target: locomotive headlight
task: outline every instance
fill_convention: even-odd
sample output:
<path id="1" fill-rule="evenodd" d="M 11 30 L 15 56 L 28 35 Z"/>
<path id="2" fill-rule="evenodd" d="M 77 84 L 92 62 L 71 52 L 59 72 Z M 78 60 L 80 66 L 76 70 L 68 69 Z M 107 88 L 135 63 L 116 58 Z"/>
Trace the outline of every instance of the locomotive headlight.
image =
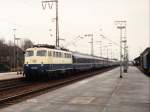
<path id="1" fill-rule="evenodd" d="M 28 62 L 27 61 L 26 66 L 28 66 Z"/>
<path id="2" fill-rule="evenodd" d="M 41 62 L 41 66 L 43 66 L 43 62 Z"/>

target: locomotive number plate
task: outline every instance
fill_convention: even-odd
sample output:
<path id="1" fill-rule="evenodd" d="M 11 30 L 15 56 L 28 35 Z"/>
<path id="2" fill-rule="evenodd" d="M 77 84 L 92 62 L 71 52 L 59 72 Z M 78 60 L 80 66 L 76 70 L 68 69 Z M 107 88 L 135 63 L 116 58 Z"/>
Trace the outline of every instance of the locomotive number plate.
<path id="1" fill-rule="evenodd" d="M 31 67 L 31 69 L 38 69 L 38 67 Z"/>
<path id="2" fill-rule="evenodd" d="M 36 60 L 32 60 L 33 63 L 36 63 Z"/>

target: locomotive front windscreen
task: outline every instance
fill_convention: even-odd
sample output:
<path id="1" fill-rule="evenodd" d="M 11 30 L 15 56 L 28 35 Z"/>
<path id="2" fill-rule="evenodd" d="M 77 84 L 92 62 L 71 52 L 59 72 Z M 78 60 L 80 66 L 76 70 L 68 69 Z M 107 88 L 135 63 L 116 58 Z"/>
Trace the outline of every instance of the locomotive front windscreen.
<path id="1" fill-rule="evenodd" d="M 25 56 L 28 57 L 35 55 L 34 54 L 34 52 L 32 51 L 26 51 Z"/>

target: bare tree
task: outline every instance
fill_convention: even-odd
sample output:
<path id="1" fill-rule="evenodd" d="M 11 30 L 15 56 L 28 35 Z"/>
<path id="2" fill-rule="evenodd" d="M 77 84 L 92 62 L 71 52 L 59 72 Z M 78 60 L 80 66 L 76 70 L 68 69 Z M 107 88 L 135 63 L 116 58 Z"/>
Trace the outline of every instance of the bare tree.
<path id="1" fill-rule="evenodd" d="M 14 45 L 10 40 L 7 44 L 5 41 L 5 39 L 0 39 L 0 72 L 8 71 L 14 69 L 14 70 L 17 68 L 13 68 L 14 66 L 13 67 L 14 63 L 16 63 L 18 60 L 18 66 L 21 67 L 23 66 L 24 60 L 24 54 L 23 52 L 28 48 L 32 47 L 33 45 L 32 41 L 28 39 L 26 39 L 22 42 L 21 47 L 21 49 L 19 46 L 15 46 L 15 49 L 17 49 L 17 52 L 16 51 L 15 53 L 17 53 L 17 57 L 16 56 L 14 61 L 14 56 L 15 56 L 14 54 Z"/>
<path id="2" fill-rule="evenodd" d="M 22 47 L 23 50 L 27 50 L 25 49 L 29 48 L 33 46 L 33 42 L 31 40 L 27 39 L 25 39 L 22 43 L 21 47 Z"/>
<path id="3" fill-rule="evenodd" d="M 10 63 L 10 59 L 9 50 L 8 51 L 9 48 L 7 44 L 6 44 L 4 39 L 0 39 L 0 71 L 6 71 L 10 69 L 10 65 L 9 67 Z"/>

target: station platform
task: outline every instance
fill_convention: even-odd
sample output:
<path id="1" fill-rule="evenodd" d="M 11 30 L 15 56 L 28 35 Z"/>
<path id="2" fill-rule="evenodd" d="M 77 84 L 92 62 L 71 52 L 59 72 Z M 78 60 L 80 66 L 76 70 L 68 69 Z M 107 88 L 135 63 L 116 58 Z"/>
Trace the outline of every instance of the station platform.
<path id="1" fill-rule="evenodd" d="M 17 74 L 17 72 L 6 72 L 4 73 L 0 73 L 0 81 L 5 80 L 13 79 L 18 78 L 20 78 L 24 76 L 21 74 Z"/>
<path id="2" fill-rule="evenodd" d="M 150 78 L 145 75 L 138 70 L 137 68 L 133 67 L 129 67 L 129 69 L 128 73 L 124 74 L 122 79 L 119 78 L 119 67 L 107 72 L 75 83 L 61 88 L 41 95 L 27 100 L 0 110 L 0 112 L 150 112 Z"/>

